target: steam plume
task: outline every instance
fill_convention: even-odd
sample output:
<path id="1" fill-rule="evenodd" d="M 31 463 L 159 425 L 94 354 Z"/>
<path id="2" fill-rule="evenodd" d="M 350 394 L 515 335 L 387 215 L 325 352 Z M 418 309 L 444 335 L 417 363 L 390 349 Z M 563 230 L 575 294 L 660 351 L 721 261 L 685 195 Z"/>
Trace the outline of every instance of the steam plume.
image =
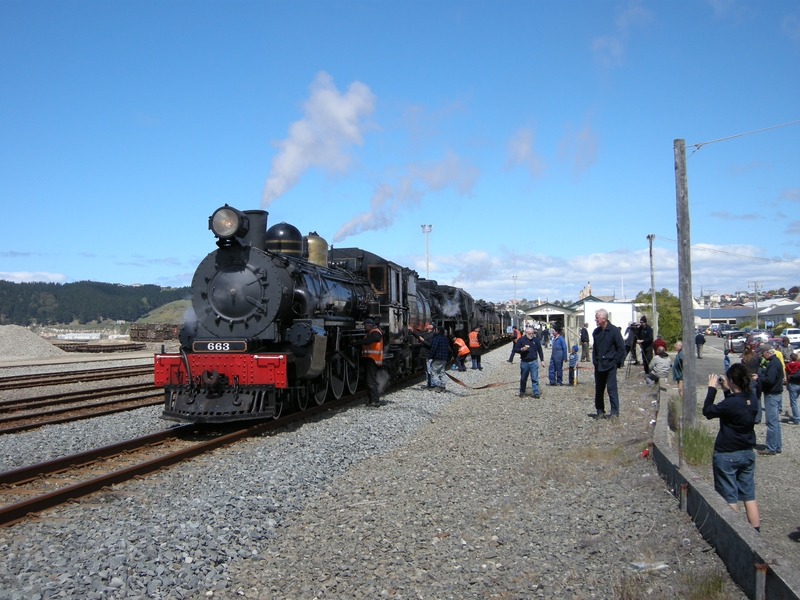
<path id="1" fill-rule="evenodd" d="M 290 124 L 287 138 L 273 144 L 280 150 L 272 160 L 271 168 L 263 188 L 261 206 L 265 208 L 297 183 L 304 172 L 311 167 L 320 167 L 330 172 L 345 172 L 352 161 L 348 152 L 351 146 L 363 144 L 363 132 L 366 127 L 365 118 L 374 111 L 375 97 L 368 86 L 357 81 L 352 83 L 345 94 L 338 92 L 331 76 L 324 72 L 319 72 L 309 87 L 310 93 L 303 106 L 303 118 Z"/>
<path id="2" fill-rule="evenodd" d="M 383 183 L 379 185 L 370 201 L 370 210 L 357 215 L 340 227 L 333 238 L 334 244 L 348 237 L 365 231 L 385 229 L 389 227 L 400 210 L 416 203 L 427 193 L 450 187 L 462 195 L 470 194 L 479 173 L 475 166 L 463 160 L 453 152 L 448 152 L 443 159 L 427 165 L 412 163 L 407 166 L 407 173 L 399 178 L 393 183 Z"/>

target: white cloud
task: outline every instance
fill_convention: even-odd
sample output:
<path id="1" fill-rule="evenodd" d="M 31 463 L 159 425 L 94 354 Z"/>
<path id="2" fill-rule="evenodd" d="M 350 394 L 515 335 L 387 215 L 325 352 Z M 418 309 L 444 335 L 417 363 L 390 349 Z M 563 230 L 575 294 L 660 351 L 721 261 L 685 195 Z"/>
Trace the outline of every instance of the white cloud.
<path id="1" fill-rule="evenodd" d="M 597 154 L 598 138 L 587 121 L 580 130 L 576 132 L 572 130 L 570 125 L 568 125 L 565 133 L 559 142 L 558 147 L 558 159 L 571 161 L 573 170 L 575 174 L 579 174 L 583 172 L 593 165 L 597 159 Z"/>
<path id="2" fill-rule="evenodd" d="M 0 272 L 0 279 L 17 283 L 28 282 L 39 282 L 56 283 L 65 282 L 67 278 L 63 273 L 33 272 L 20 271 L 18 272 Z"/>
<path id="3" fill-rule="evenodd" d="M 309 87 L 310 94 L 303 106 L 304 113 L 303 118 L 290 124 L 287 138 L 274 143 L 280 152 L 272 159 L 272 164 L 262 192 L 262 207 L 266 207 L 296 184 L 308 168 L 319 167 L 330 173 L 346 172 L 351 163 L 350 149 L 353 145 L 363 145 L 363 134 L 368 126 L 366 119 L 375 109 L 375 97 L 368 86 L 356 81 L 349 86 L 347 92 L 342 94 L 337 90 L 331 76 L 321 71 Z"/>
<path id="4" fill-rule="evenodd" d="M 648 249 L 632 250 L 624 248 L 612 252 L 566 257 L 508 251 L 494 256 L 483 250 L 474 250 L 458 254 L 432 255 L 430 259 L 431 277 L 440 283 L 462 287 L 474 297 L 494 301 L 503 301 L 513 298 L 514 284 L 512 277 L 516 275 L 517 299 L 577 300 L 578 292 L 590 281 L 594 295 L 634 298 L 641 291 L 650 290 L 650 262 Z M 750 280 L 762 281 L 766 288 L 788 287 L 799 284 L 800 262 L 769 262 L 762 249 L 749 245 L 718 246 L 706 244 L 695 244 L 692 250 L 692 277 L 694 294 L 700 294 L 700 289 L 730 292 L 746 288 Z M 655 246 L 654 251 L 654 268 L 656 289 L 666 288 L 678 295 L 678 260 L 676 248 Z M 402 264 L 409 264 L 419 272 L 425 273 L 425 255 L 417 255 L 401 259 Z M 800 227 L 800 222 L 794 222 L 794 227 Z M 786 260 L 798 260 L 789 255 Z"/>
<path id="5" fill-rule="evenodd" d="M 620 8 L 615 19 L 615 31 L 611 34 L 594 38 L 591 44 L 591 49 L 596 60 L 601 64 L 608 67 L 621 65 L 624 59 L 627 39 L 634 27 L 640 27 L 652 20 L 652 13 L 645 8 L 638 2 L 633 1 Z"/>
<path id="6" fill-rule="evenodd" d="M 755 220 L 762 219 L 765 218 L 761 215 L 752 213 L 740 215 L 735 215 L 730 213 L 726 211 L 714 211 L 710 213 L 710 216 L 721 219 L 726 220 L 739 220 L 750 221 Z"/>
<path id="7" fill-rule="evenodd" d="M 800 41 L 800 10 L 796 13 L 787 15 L 782 19 L 781 28 L 784 34 L 790 39 L 794 41 Z"/>
<path id="8" fill-rule="evenodd" d="M 531 176 L 535 177 L 541 175 L 546 165 L 544 158 L 537 154 L 534 149 L 534 139 L 535 135 L 533 130 L 529 128 L 521 128 L 510 137 L 507 143 L 507 151 L 506 168 L 511 168 L 516 166 L 523 165 L 527 168 Z"/>

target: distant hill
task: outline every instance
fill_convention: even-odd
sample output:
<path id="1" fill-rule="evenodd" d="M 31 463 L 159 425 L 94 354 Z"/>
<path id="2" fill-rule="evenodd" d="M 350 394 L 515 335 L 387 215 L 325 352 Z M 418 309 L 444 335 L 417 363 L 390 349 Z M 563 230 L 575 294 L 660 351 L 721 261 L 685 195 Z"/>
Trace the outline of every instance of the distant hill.
<path id="1" fill-rule="evenodd" d="M 191 306 L 191 300 L 179 300 L 171 302 L 152 311 L 143 317 L 137 320 L 138 323 L 159 323 L 182 324 L 184 321 L 184 314 Z"/>
<path id="2" fill-rule="evenodd" d="M 164 288 L 154 285 L 142 285 L 132 286 L 89 281 L 83 281 L 65 284 L 36 282 L 18 283 L 0 280 L 0 325 L 11 324 L 25 326 L 36 324 L 42 326 L 76 323 L 82 325 L 106 320 L 134 322 L 156 309 L 175 301 L 190 298 L 190 288 Z"/>

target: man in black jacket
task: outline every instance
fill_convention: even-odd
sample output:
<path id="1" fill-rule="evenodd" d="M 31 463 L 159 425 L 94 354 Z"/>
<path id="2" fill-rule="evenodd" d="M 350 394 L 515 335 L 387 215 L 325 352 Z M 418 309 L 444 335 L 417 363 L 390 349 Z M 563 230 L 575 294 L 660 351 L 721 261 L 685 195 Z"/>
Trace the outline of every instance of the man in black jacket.
<path id="1" fill-rule="evenodd" d="M 429 322 L 425 324 L 423 332 L 414 334 L 415 340 L 419 342 L 420 346 L 419 356 L 425 366 L 426 374 L 426 384 L 422 387 L 429 389 L 435 388 L 432 382 L 432 374 L 428 363 L 429 353 L 434 335 L 434 327 L 432 323 Z"/>
<path id="2" fill-rule="evenodd" d="M 584 324 L 580 331 L 581 354 L 580 361 L 583 362 L 589 362 L 590 360 L 589 356 L 590 346 L 590 342 L 588 328 L 588 323 L 584 323 Z"/>
<path id="3" fill-rule="evenodd" d="M 762 364 L 758 371 L 758 378 L 764 397 L 764 408 L 766 431 L 765 449 L 757 451 L 760 455 L 771 456 L 782 452 L 782 443 L 780 417 L 780 406 L 783 389 L 784 369 L 771 344 L 765 342 L 759 346 L 759 351 L 763 359 Z"/>
<path id="4" fill-rule="evenodd" d="M 616 370 L 623 366 L 626 351 L 624 341 L 619 329 L 608 321 L 608 311 L 601 309 L 595 312 L 595 319 L 597 326 L 593 333 L 593 362 L 595 370 L 595 402 L 596 414 L 591 416 L 595 418 L 606 418 L 604 393 L 607 388 L 610 404 L 610 417 L 619 417 L 619 402 L 616 375 Z"/>
<path id="5" fill-rule="evenodd" d="M 706 342 L 705 336 L 702 331 L 698 331 L 695 339 L 697 358 L 702 360 L 702 353 L 703 347 Z"/>
<path id="6" fill-rule="evenodd" d="M 649 373 L 650 371 L 649 365 L 653 357 L 653 345 L 654 339 L 652 327 L 648 325 L 646 316 L 642 316 L 640 320 L 640 325 L 638 335 L 638 343 L 642 352 L 643 364 L 645 373 Z"/>

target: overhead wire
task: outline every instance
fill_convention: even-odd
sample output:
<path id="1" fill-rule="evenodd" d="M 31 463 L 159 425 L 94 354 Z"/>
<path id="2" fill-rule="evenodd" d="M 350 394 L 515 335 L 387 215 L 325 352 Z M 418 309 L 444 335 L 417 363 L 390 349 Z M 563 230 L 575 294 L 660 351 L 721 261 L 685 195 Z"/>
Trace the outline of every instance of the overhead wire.
<path id="1" fill-rule="evenodd" d="M 772 258 L 747 255 L 707 247 L 696 244 L 691 244 L 692 249 L 742 258 L 759 261 L 781 263 L 791 264 L 800 266 L 800 261 L 794 261 Z M 677 244 L 678 241 L 655 234 L 654 237 L 658 239 L 672 243 Z"/>
<path id="2" fill-rule="evenodd" d="M 756 130 L 737 134 L 709 141 L 686 145 L 686 147 L 693 147 L 694 151 L 688 156 L 690 157 L 699 150 L 702 146 L 718 142 L 736 138 L 773 129 L 783 127 L 794 124 L 800 123 L 799 119 L 794 121 L 785 123 Z"/>

